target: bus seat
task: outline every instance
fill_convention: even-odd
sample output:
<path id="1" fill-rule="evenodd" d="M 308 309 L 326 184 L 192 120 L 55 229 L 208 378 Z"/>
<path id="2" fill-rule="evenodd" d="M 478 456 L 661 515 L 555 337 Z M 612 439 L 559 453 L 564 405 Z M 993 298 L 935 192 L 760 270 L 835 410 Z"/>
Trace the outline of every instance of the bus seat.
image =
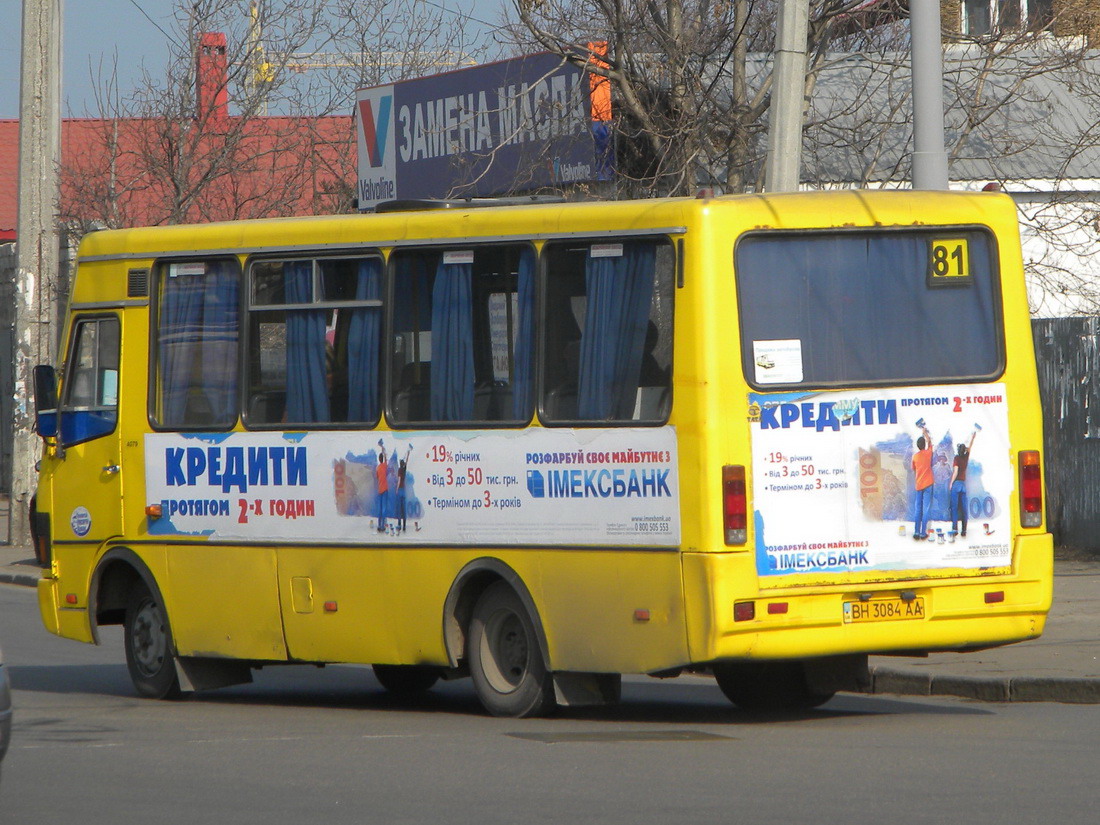
<path id="1" fill-rule="evenodd" d="M 476 420 L 491 421 L 511 420 L 513 416 L 512 407 L 512 390 L 510 385 L 502 381 L 495 382 L 480 385 L 475 388 L 474 399 L 474 416 Z"/>
<path id="2" fill-rule="evenodd" d="M 663 420 L 668 416 L 670 395 L 668 387 L 662 386 L 641 386 L 637 388 L 636 402 L 632 416 L 632 420 L 645 421 Z"/>
<path id="3" fill-rule="evenodd" d="M 577 386 L 571 382 L 565 385 L 555 388 L 546 394 L 544 409 L 546 417 L 555 420 L 569 420 L 578 418 Z"/>
<path id="4" fill-rule="evenodd" d="M 251 396 L 248 408 L 248 419 L 250 423 L 259 424 L 266 424 L 282 422 L 284 416 L 286 403 L 286 392 L 281 390 L 270 390 L 257 393 Z"/>
<path id="5" fill-rule="evenodd" d="M 409 362 L 402 367 L 399 381 L 393 396 L 392 413 L 395 421 L 402 422 L 431 420 L 430 393 L 430 362 Z M 416 377 L 420 379 L 417 384 Z"/>

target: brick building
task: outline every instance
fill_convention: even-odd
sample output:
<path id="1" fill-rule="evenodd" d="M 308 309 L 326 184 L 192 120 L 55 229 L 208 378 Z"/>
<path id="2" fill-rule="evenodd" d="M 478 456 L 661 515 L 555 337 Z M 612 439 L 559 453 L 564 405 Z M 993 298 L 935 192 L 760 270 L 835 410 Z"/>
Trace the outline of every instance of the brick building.
<path id="1" fill-rule="evenodd" d="M 355 179 L 355 134 L 352 116 L 306 117 L 236 116 L 229 112 L 224 34 L 203 34 L 195 66 L 195 110 L 192 118 L 166 117 L 66 118 L 61 122 L 60 221 L 78 232 L 95 225 L 134 226 L 335 212 L 349 208 Z M 0 243 L 16 239 L 19 120 L 0 119 Z"/>

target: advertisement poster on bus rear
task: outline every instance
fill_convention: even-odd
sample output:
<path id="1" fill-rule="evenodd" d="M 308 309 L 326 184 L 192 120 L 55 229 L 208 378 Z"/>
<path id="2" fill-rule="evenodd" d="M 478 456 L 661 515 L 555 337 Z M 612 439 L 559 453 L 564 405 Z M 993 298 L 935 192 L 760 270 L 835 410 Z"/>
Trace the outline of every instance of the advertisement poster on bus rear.
<path id="1" fill-rule="evenodd" d="M 570 430 L 407 432 L 313 432 L 150 434 L 145 437 L 147 502 L 161 511 L 147 522 L 150 535 L 199 536 L 218 539 L 313 543 L 460 545 L 676 547 L 680 539 L 676 438 L 673 427 Z"/>
<path id="2" fill-rule="evenodd" d="M 755 546 L 758 572 L 765 576 L 938 569 L 1005 567 L 1011 563 L 1010 499 L 1016 487 L 1010 452 L 1005 385 L 985 384 L 837 392 L 749 394 L 752 433 Z"/>

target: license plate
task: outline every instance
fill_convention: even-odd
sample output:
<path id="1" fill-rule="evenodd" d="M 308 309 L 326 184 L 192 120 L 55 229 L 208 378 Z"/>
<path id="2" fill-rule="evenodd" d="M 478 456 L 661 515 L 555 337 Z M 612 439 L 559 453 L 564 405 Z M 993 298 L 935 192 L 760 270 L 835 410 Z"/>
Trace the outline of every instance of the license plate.
<path id="1" fill-rule="evenodd" d="M 907 601 L 897 598 L 872 599 L 865 601 L 843 602 L 844 623 L 870 622 L 921 619 L 925 618 L 925 605 L 923 597 L 916 597 Z"/>

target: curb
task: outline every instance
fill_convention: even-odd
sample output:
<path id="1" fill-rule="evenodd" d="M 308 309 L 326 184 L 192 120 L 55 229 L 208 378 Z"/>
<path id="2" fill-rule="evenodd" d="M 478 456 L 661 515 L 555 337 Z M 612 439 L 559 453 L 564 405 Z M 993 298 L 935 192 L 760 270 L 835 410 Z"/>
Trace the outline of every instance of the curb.
<path id="1" fill-rule="evenodd" d="M 986 702 L 1053 702 L 1071 704 L 1100 704 L 1100 677 L 1036 677 L 1032 676 L 992 677 L 949 675 L 939 675 L 923 672 L 875 666 L 871 668 L 871 686 L 865 693 L 919 696 L 952 696 Z"/>
<path id="2" fill-rule="evenodd" d="M 16 573 L 0 570 L 0 583 L 5 583 L 29 587 L 36 588 L 40 578 L 38 575 L 30 574 Z"/>

